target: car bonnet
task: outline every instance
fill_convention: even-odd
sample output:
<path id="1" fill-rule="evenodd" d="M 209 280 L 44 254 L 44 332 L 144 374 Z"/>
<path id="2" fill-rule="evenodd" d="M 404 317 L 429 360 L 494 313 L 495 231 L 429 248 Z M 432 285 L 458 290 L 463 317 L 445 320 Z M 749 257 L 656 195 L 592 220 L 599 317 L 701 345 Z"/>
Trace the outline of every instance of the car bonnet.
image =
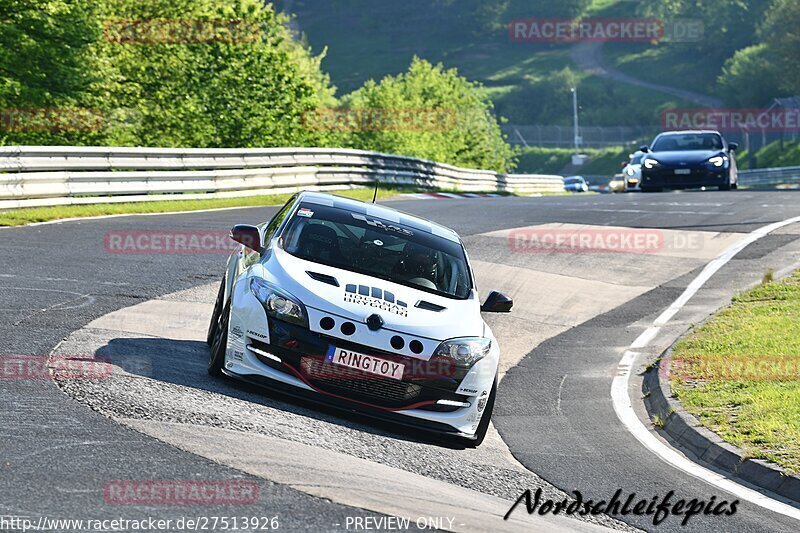
<path id="1" fill-rule="evenodd" d="M 369 316 L 377 314 L 382 318 L 384 330 L 406 333 L 437 340 L 466 336 L 483 336 L 484 324 L 476 294 L 473 290 L 468 299 L 461 300 L 442 296 L 382 279 L 297 258 L 276 247 L 262 266 L 263 270 L 254 272 L 289 292 L 308 307 L 355 321 L 364 323 Z"/>

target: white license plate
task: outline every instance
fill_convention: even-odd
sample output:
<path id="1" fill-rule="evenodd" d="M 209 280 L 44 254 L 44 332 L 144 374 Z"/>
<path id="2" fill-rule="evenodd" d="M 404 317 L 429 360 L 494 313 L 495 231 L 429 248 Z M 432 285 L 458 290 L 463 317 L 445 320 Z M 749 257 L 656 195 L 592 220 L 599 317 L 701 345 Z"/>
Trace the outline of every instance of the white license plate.
<path id="1" fill-rule="evenodd" d="M 675 169 L 674 172 L 675 174 L 684 175 L 689 174 L 691 173 L 691 169 Z"/>
<path id="2" fill-rule="evenodd" d="M 361 370 L 365 372 L 398 380 L 402 380 L 404 369 L 404 365 L 400 363 L 332 346 L 331 346 L 325 359 L 334 364 Z"/>

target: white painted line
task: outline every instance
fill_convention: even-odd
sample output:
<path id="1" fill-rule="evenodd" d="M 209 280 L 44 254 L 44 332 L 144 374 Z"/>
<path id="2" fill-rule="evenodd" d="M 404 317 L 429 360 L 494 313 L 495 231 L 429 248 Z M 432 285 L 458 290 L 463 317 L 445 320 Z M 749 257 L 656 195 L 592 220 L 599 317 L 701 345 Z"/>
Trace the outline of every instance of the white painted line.
<path id="1" fill-rule="evenodd" d="M 629 384 L 633 360 L 637 354 L 629 350 L 624 353 L 618 367 L 618 373 L 612 382 L 611 395 L 616 414 L 628 431 L 647 448 L 672 466 L 745 500 L 780 514 L 800 520 L 800 509 L 771 498 L 758 491 L 748 488 L 729 479 L 723 475 L 696 464 L 661 441 L 642 423 L 634 410 L 629 393 Z M 697 292 L 714 274 L 744 248 L 775 230 L 788 225 L 800 222 L 800 217 L 795 217 L 759 228 L 725 250 L 716 258 L 707 264 L 703 270 L 689 285 L 677 300 L 672 304 L 654 321 L 653 325 L 640 335 L 630 347 L 646 347 L 659 331 Z"/>
<path id="2" fill-rule="evenodd" d="M 602 212 L 621 213 L 644 214 L 654 215 L 652 210 L 630 209 L 613 209 L 599 208 L 581 209 L 573 208 L 566 211 L 585 211 Z M 666 211 L 659 211 L 656 213 L 660 215 L 667 214 L 673 214 L 684 215 L 682 214 L 695 215 L 722 216 L 731 216 L 736 213 L 730 212 L 696 211 Z"/>
<path id="3" fill-rule="evenodd" d="M 647 346 L 649 342 L 653 340 L 658 333 L 661 327 L 651 326 L 639 335 L 630 346 L 632 348 L 641 348 Z"/>
<path id="4" fill-rule="evenodd" d="M 558 392 L 557 401 L 557 411 L 561 412 L 562 393 L 564 384 L 568 375 L 565 374 L 562 379 L 560 383 Z"/>

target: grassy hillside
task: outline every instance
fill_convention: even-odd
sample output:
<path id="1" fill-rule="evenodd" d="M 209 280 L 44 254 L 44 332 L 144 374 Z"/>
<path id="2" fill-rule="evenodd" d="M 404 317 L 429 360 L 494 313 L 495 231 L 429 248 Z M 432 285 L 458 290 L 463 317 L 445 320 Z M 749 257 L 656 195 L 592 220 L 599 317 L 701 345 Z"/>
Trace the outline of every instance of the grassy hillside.
<path id="1" fill-rule="evenodd" d="M 516 171 L 520 173 L 531 173 L 558 174 L 570 163 L 574 150 L 562 148 L 529 147 L 521 150 Z M 581 151 L 590 157 L 589 161 L 580 168 L 573 170 L 573 174 L 596 175 L 605 175 L 609 178 L 620 171 L 622 161 L 627 161 L 631 150 L 624 148 L 588 149 Z"/>
<path id="2" fill-rule="evenodd" d="M 322 64 L 341 94 L 354 90 L 365 81 L 405 71 L 414 55 L 458 69 L 460 74 L 484 84 L 494 103 L 498 114 L 520 124 L 533 123 L 568 125 L 571 120 L 571 98 L 569 87 L 576 84 L 579 88 L 582 123 L 586 125 L 627 125 L 658 124 L 660 108 L 690 105 L 680 99 L 604 79 L 579 71 L 570 58 L 570 44 L 510 42 L 504 23 L 513 18 L 534 17 L 538 14 L 523 2 L 515 2 L 499 24 L 492 28 L 477 30 L 469 23 L 465 9 L 458 13 L 444 0 L 408 0 L 401 2 L 370 2 L 363 0 L 282 0 L 275 4 L 280 9 L 286 8 L 296 15 L 296 26 L 302 31 L 316 53 L 327 48 L 327 54 Z M 594 17 L 615 16 L 630 16 L 629 3 L 612 0 L 593 0 L 587 14 Z"/>
<path id="3" fill-rule="evenodd" d="M 782 145 L 780 141 L 775 141 L 764 146 L 752 154 L 743 151 L 738 154 L 739 167 L 743 169 L 752 168 L 766 168 L 796 166 L 800 166 L 800 141 L 785 141 Z"/>

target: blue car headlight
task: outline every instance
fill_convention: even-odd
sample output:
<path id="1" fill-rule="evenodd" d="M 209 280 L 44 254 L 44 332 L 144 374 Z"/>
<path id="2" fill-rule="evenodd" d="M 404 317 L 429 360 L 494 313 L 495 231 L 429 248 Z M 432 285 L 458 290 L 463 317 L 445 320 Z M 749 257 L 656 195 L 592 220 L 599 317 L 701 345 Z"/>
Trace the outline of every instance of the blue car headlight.
<path id="1" fill-rule="evenodd" d="M 714 167 L 720 168 L 721 167 L 727 167 L 728 162 L 729 160 L 727 156 L 722 155 L 718 155 L 708 159 L 707 163 Z"/>
<path id="2" fill-rule="evenodd" d="M 644 160 L 643 164 L 644 168 L 649 169 L 653 169 L 659 166 L 659 162 L 655 159 L 651 158 L 648 158 Z"/>
<path id="3" fill-rule="evenodd" d="M 456 366 L 463 368 L 470 368 L 476 363 L 488 354 L 491 348 L 491 340 L 483 337 L 464 337 L 446 340 L 439 345 L 434 353 L 434 358 L 439 358 L 452 360 Z"/>
<path id="4" fill-rule="evenodd" d="M 308 328 L 307 314 L 303 305 L 299 300 L 287 292 L 264 280 L 261 278 L 255 277 L 250 279 L 250 290 L 263 306 L 268 316 L 280 320 L 296 324 Z"/>

